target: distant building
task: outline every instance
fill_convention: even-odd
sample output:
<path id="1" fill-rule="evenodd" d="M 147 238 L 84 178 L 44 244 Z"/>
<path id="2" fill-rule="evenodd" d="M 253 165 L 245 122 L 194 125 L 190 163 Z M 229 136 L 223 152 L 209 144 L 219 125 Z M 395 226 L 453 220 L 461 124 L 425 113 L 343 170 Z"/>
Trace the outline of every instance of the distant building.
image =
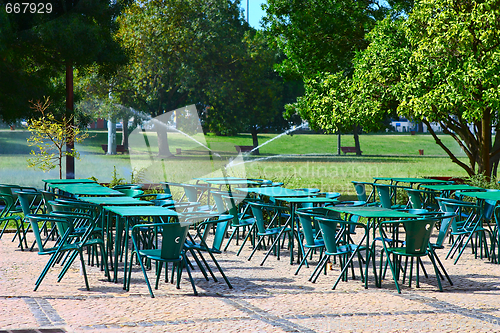
<path id="1" fill-rule="evenodd" d="M 428 131 L 427 125 L 420 123 L 414 122 L 402 117 L 401 117 L 397 120 L 392 120 L 390 124 L 393 128 L 395 132 L 408 132 L 413 131 L 427 133 Z M 439 123 L 431 123 L 431 126 L 435 133 L 436 132 L 442 132 L 442 129 Z"/>

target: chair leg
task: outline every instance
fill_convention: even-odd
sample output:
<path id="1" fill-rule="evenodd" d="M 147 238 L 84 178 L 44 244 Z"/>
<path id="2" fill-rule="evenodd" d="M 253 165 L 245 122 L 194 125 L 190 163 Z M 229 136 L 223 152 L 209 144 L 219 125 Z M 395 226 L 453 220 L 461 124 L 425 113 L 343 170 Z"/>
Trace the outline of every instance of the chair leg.
<path id="1" fill-rule="evenodd" d="M 439 291 L 443 291 L 442 285 L 438 274 L 438 269 L 436 265 L 436 263 L 434 259 L 434 253 L 431 248 L 431 250 L 428 253 L 434 268 L 438 285 Z"/>
<path id="2" fill-rule="evenodd" d="M 246 242 L 252 234 L 254 230 L 254 225 L 252 225 L 246 236 L 243 241 L 243 242 L 240 247 L 236 255 L 237 257 L 240 254 Z M 255 245 L 255 241 L 253 239 L 252 243 Z M 256 246 L 253 247 L 256 248 Z"/>
<path id="3" fill-rule="evenodd" d="M 186 258 L 184 253 L 183 256 L 183 263 L 182 263 L 184 267 L 185 267 L 189 277 L 194 293 L 195 297 L 196 295 L 197 297 L 198 293 L 195 286 L 191 273 L 190 269 L 186 262 Z"/>
<path id="4" fill-rule="evenodd" d="M 303 258 L 299 265 L 299 266 L 294 274 L 294 275 L 298 275 L 299 272 L 301 268 L 304 264 L 305 263 L 307 263 L 307 256 L 312 252 L 312 248 L 309 248 L 308 252 L 306 254 Z"/>

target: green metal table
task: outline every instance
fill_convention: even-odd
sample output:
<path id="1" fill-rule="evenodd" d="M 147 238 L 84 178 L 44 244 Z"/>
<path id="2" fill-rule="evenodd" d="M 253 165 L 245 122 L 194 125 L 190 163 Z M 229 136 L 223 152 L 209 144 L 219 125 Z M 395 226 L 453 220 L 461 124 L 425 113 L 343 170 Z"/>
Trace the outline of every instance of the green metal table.
<path id="1" fill-rule="evenodd" d="M 236 188 L 235 191 L 246 193 L 253 193 L 260 196 L 275 197 L 273 198 L 282 197 L 302 197 L 315 196 L 315 195 L 304 191 L 289 189 L 281 187 L 265 187 L 263 188 Z"/>
<path id="2" fill-rule="evenodd" d="M 440 192 L 442 196 L 449 197 L 453 191 L 478 191 L 485 190 L 482 188 L 473 186 L 465 184 L 443 184 L 441 185 L 422 185 L 421 187 L 425 189 Z"/>
<path id="3" fill-rule="evenodd" d="M 124 266 L 124 282 L 123 289 L 126 289 L 127 266 L 128 258 L 128 246 L 129 228 L 133 223 L 130 222 L 135 218 L 143 217 L 151 218 L 168 217 L 168 221 L 173 217 L 178 217 L 182 215 L 173 210 L 157 206 L 104 206 L 104 209 L 116 215 L 116 223 L 114 259 L 115 264 L 114 267 L 114 273 L 113 280 L 116 284 L 118 277 L 118 259 L 120 254 L 122 235 L 125 231 Z"/>
<path id="4" fill-rule="evenodd" d="M 96 183 L 85 183 L 83 184 L 49 184 L 49 187 L 56 189 L 60 191 L 68 193 L 78 198 L 82 196 L 125 196 L 122 192 L 105 187 L 100 185 Z"/>
<path id="5" fill-rule="evenodd" d="M 373 257 L 373 264 L 375 279 L 377 281 L 377 277 L 375 261 L 375 253 L 369 249 L 375 244 L 370 244 L 370 229 L 373 229 L 373 242 L 375 239 L 375 233 L 379 223 L 378 222 L 382 219 L 404 219 L 417 218 L 421 217 L 418 215 L 396 210 L 370 206 L 362 207 L 336 206 L 333 206 L 324 208 L 335 212 L 354 215 L 368 219 L 367 224 L 368 231 L 366 237 L 366 254 L 365 279 L 365 289 L 368 288 L 368 280 L 369 258 Z M 347 265 L 353 260 L 353 254 L 346 264 Z M 377 282 L 376 285 L 380 287 Z"/>
<path id="6" fill-rule="evenodd" d="M 294 197 L 294 198 L 305 197 L 315 197 L 315 194 L 308 193 L 308 192 L 290 189 L 285 188 L 281 187 L 265 187 L 263 188 L 236 188 L 235 191 L 246 193 L 252 193 L 261 196 L 271 197 L 277 199 L 281 197 L 285 197 L 289 198 Z M 293 242 L 292 240 L 291 245 L 290 254 L 290 264 L 293 264 Z M 294 223 L 292 220 L 292 225 Z"/>
<path id="7" fill-rule="evenodd" d="M 290 204 L 290 217 L 276 238 L 269 250 L 267 255 L 271 252 L 273 248 L 279 240 L 284 231 L 286 227 L 290 225 L 292 230 L 296 230 L 295 238 L 297 236 L 298 246 L 298 250 L 297 263 L 300 263 L 301 257 L 305 253 L 303 247 L 302 241 L 300 237 L 300 233 L 299 224 L 295 224 L 295 213 L 298 205 L 305 203 L 335 203 L 339 201 L 336 199 L 321 197 L 277 197 L 274 199 Z M 293 264 L 294 257 L 293 254 L 293 240 L 290 246 L 290 264 Z M 260 264 L 262 265 L 264 261 Z"/>
<path id="8" fill-rule="evenodd" d="M 45 183 L 44 188 L 46 190 L 48 185 L 51 184 L 76 184 L 91 183 L 95 183 L 97 182 L 91 179 L 43 179 L 45 180 L 41 180 Z"/>
<path id="9" fill-rule="evenodd" d="M 391 186 L 392 185 L 396 185 L 399 183 L 409 183 L 411 188 L 415 184 L 420 184 L 416 187 L 418 188 L 420 187 L 424 184 L 450 184 L 454 183 L 451 181 L 439 180 L 426 178 L 396 177 L 374 177 L 372 178 L 376 181 L 381 180 L 390 181 Z"/>
<path id="10" fill-rule="evenodd" d="M 112 267 L 114 267 L 114 259 L 112 253 L 112 240 L 110 236 L 111 234 L 109 229 L 111 225 L 110 218 L 110 212 L 103 209 L 103 206 L 151 206 L 154 204 L 151 202 L 137 199 L 130 197 L 123 196 L 119 197 L 80 197 L 79 200 L 97 205 L 98 205 L 99 209 L 99 214 L 101 217 L 101 223 L 103 231 L 107 234 L 102 236 L 106 238 L 106 248 L 109 255 L 109 261 Z"/>

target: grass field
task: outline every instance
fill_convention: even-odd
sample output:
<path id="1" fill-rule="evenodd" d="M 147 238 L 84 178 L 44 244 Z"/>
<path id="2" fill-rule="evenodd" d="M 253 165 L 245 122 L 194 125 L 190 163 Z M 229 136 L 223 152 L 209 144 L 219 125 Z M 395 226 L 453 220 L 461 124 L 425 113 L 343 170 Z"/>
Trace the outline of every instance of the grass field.
<path id="1" fill-rule="evenodd" d="M 337 136 L 331 135 L 298 134 L 281 136 L 260 149 L 261 156 L 246 156 L 244 161 L 234 161 L 236 168 L 228 170 L 233 174 L 284 182 L 289 188 L 310 187 L 317 187 L 324 191 L 334 191 L 349 195 L 353 194 L 352 180 L 371 181 L 372 177 L 381 176 L 419 177 L 426 176 L 467 176 L 463 170 L 451 162 L 430 135 L 389 134 L 375 135 L 360 135 L 360 142 L 363 156 L 348 155 L 337 156 Z M 144 181 L 166 180 L 171 181 L 186 181 L 191 178 L 206 175 L 236 156 L 234 145 L 251 145 L 251 136 L 246 134 L 230 137 L 220 137 L 209 135 L 195 137 L 204 145 L 220 153 L 221 157 L 210 158 L 206 149 L 185 137 L 178 134 L 169 134 L 170 149 L 174 154 L 177 148 L 182 148 L 182 154 L 174 158 L 164 159 L 148 154 L 144 144 L 137 144 L 133 138 L 131 155 L 104 155 L 100 145 L 107 143 L 107 132 L 93 131 L 83 145 L 78 146 L 82 159 L 76 162 L 76 178 L 85 178 L 93 176 L 104 182 L 110 181 L 114 166 L 119 175 L 129 182 L 132 170 L 144 170 Z M 42 187 L 42 179 L 58 177 L 55 170 L 48 173 L 33 169 L 28 169 L 26 160 L 31 149 L 26 143 L 29 132 L 20 130 L 2 130 L 0 134 L 0 182 Z M 448 137 L 443 135 L 442 140 L 459 156 L 464 156 L 457 144 Z M 275 134 L 263 134 L 258 137 L 260 145 L 278 136 Z M 342 146 L 354 146 L 353 138 L 349 135 L 342 135 Z M 156 146 L 156 139 L 154 134 L 149 134 L 148 139 L 151 144 L 151 152 Z M 418 156 L 418 149 L 424 149 L 425 156 Z M 118 133 L 118 143 L 122 139 Z"/>

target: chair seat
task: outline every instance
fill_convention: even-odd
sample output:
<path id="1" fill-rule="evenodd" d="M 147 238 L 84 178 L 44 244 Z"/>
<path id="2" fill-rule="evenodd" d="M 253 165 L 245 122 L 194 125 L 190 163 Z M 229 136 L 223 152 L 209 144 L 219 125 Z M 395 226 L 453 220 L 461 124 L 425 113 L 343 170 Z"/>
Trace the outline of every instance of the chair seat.
<path id="1" fill-rule="evenodd" d="M 417 253 L 419 254 L 413 253 L 407 253 L 407 249 L 404 247 L 399 247 L 395 248 L 387 248 L 388 251 L 395 254 L 403 256 L 425 256 L 429 253 L 428 252 L 426 249 L 425 253 Z"/>
<path id="2" fill-rule="evenodd" d="M 282 228 L 276 227 L 278 228 L 269 228 L 264 231 L 266 232 L 258 232 L 257 235 L 260 236 L 267 236 L 279 234 L 281 232 Z M 291 232 L 292 230 L 291 228 L 287 228 L 282 232 Z"/>
<path id="3" fill-rule="evenodd" d="M 162 258 L 161 255 L 161 249 L 143 249 L 138 251 L 141 256 L 145 256 L 149 258 L 149 259 L 158 260 L 165 260 L 165 258 Z M 172 262 L 177 261 L 182 261 L 182 256 L 177 257 L 179 258 L 169 258 L 168 260 Z"/>
<path id="4" fill-rule="evenodd" d="M 324 247 L 325 245 L 323 240 L 321 239 L 315 239 L 314 241 L 314 245 L 304 244 L 303 246 L 306 248 L 317 248 Z"/>
<path id="5" fill-rule="evenodd" d="M 250 226 L 254 224 L 255 222 L 255 218 L 249 218 L 247 219 L 239 220 L 239 222 L 237 223 L 231 223 L 231 226 L 234 227 Z"/>
<path id="6" fill-rule="evenodd" d="M 337 251 L 335 252 L 331 252 L 325 251 L 325 254 L 328 255 L 336 255 L 347 254 L 355 251 L 358 247 L 357 245 L 353 244 L 347 244 L 345 245 L 341 245 L 337 247 Z M 360 247 L 360 249 L 362 248 L 366 248 L 364 247 Z"/>

